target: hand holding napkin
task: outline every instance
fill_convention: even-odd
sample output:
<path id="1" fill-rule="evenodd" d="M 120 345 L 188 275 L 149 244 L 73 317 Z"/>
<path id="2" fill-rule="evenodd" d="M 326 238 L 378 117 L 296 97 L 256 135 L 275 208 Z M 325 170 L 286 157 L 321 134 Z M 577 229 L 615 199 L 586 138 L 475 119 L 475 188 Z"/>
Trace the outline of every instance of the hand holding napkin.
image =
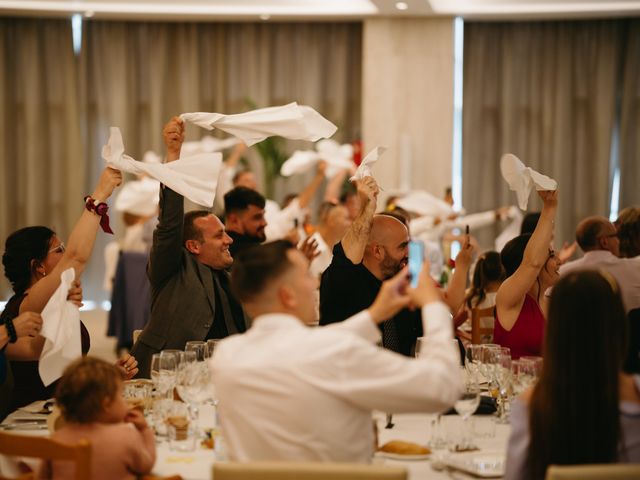
<path id="1" fill-rule="evenodd" d="M 82 355 L 81 344 L 79 308 L 67 299 L 68 291 L 75 277 L 75 272 L 72 267 L 61 273 L 61 283 L 49 300 L 42 312 L 43 326 L 40 334 L 45 338 L 45 342 L 38 365 L 39 373 L 44 385 L 47 386 L 62 376 L 63 372 L 67 365 Z"/>
<path id="2" fill-rule="evenodd" d="M 519 206 L 522 210 L 527 210 L 528 200 L 531 192 L 534 188 L 539 191 L 553 191 L 557 189 L 557 181 L 536 171 L 529 167 L 526 167 L 520 159 L 512 154 L 509 153 L 502 156 L 500 166 L 502 175 L 509 185 L 510 189 L 516 192 Z"/>
<path id="3" fill-rule="evenodd" d="M 217 113 L 196 112 L 180 114 L 181 119 L 207 129 L 217 128 L 241 139 L 248 147 L 271 136 L 281 136 L 289 139 L 314 141 L 332 136 L 337 129 L 335 125 L 323 117 L 311 107 L 300 105 L 294 102 L 287 105 L 264 108 L 251 111 L 245 113 L 228 115 Z"/>
<path id="4" fill-rule="evenodd" d="M 123 171 L 136 174 L 144 173 L 162 183 L 183 196 L 198 204 L 212 207 L 222 162 L 222 155 L 218 153 L 210 153 L 195 155 L 164 164 L 149 164 L 137 161 L 124 153 L 124 147 L 120 130 L 116 127 L 111 127 L 109 141 L 102 149 L 102 157 L 110 167 Z"/>
<path id="5" fill-rule="evenodd" d="M 377 162 L 380 157 L 388 148 L 383 146 L 378 146 L 369 152 L 362 161 L 355 173 L 350 179 L 350 181 L 360 180 L 365 177 L 369 176 L 373 177 L 372 170 L 373 165 Z"/>

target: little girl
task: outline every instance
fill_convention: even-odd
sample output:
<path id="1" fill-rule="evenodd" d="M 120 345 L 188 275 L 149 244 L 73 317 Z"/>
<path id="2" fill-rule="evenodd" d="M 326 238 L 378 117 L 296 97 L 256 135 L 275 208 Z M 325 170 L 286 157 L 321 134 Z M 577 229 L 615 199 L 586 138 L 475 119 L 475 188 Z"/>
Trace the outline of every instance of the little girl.
<path id="1" fill-rule="evenodd" d="M 81 439 L 87 439 L 91 444 L 91 452 L 92 480 L 132 480 L 151 471 L 156 459 L 155 440 L 153 431 L 147 425 L 141 412 L 130 408 L 123 397 L 123 382 L 121 373 L 117 367 L 96 358 L 84 357 L 74 362 L 67 367 L 57 387 L 56 397 L 65 425 L 51 436 L 62 443 L 75 444 Z M 73 478 L 73 463 L 60 461 L 41 463 L 38 478 L 66 479 Z"/>

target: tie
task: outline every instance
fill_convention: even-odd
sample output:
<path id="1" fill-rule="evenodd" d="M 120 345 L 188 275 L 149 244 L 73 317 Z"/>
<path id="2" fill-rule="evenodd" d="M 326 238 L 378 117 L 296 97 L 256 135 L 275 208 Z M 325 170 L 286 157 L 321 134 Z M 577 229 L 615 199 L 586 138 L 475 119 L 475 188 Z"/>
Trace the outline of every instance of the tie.
<path id="1" fill-rule="evenodd" d="M 227 279 L 220 279 L 217 275 L 225 275 L 224 272 L 214 272 L 213 277 L 215 285 L 216 290 L 217 290 L 222 308 L 222 311 L 226 327 L 229 335 L 238 333 L 238 330 L 235 324 L 228 298 L 226 291 L 221 284 Z"/>
<path id="2" fill-rule="evenodd" d="M 383 339 L 383 346 L 386 348 L 395 352 L 401 352 L 400 346 L 399 337 L 396 324 L 392 318 L 382 323 L 383 331 L 382 335 Z"/>

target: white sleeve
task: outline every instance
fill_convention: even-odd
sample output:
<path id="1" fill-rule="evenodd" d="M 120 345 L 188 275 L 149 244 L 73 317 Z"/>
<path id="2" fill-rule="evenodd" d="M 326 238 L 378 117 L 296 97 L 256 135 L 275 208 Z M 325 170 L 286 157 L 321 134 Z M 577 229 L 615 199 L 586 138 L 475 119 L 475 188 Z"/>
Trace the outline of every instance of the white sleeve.
<path id="1" fill-rule="evenodd" d="M 377 347 L 354 337 L 351 347 L 340 356 L 338 369 L 339 376 L 336 380 L 334 394 L 364 408 L 392 412 L 427 412 L 440 411 L 450 408 L 458 398 L 462 390 L 463 383 L 461 370 L 459 366 L 459 354 L 453 343 L 453 329 L 448 308 L 442 302 L 428 304 L 422 310 L 423 327 L 425 332 L 423 347 L 419 358 L 413 359 Z"/>
<path id="2" fill-rule="evenodd" d="M 331 329 L 333 331 L 342 331 L 349 332 L 371 343 L 377 343 L 381 338 L 380 330 L 372 320 L 368 310 L 364 310 L 343 321 L 330 324 L 319 328 Z"/>

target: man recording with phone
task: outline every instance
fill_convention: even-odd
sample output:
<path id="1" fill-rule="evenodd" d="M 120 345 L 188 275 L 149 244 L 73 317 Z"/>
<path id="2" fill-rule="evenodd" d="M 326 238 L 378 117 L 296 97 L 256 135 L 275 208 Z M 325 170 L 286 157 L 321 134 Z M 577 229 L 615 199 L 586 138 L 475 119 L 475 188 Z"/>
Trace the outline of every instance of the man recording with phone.
<path id="1" fill-rule="evenodd" d="M 379 191 L 378 185 L 373 177 L 368 176 L 357 182 L 357 188 L 361 203 L 361 210 L 344 237 L 334 248 L 332 262 L 322 276 L 320 290 L 320 326 L 342 321 L 367 307 L 373 302 L 383 281 L 397 274 L 408 262 L 409 233 L 406 224 L 397 217 L 386 214 L 375 214 L 377 198 Z M 405 308 L 380 326 L 384 347 L 407 356 L 413 355 L 417 338 L 423 335 L 420 311 Z M 443 300 L 453 312 L 462 304 L 467 274 L 471 262 L 472 250 L 468 236 L 456 261 L 456 268 L 448 288 L 443 294 Z"/>

